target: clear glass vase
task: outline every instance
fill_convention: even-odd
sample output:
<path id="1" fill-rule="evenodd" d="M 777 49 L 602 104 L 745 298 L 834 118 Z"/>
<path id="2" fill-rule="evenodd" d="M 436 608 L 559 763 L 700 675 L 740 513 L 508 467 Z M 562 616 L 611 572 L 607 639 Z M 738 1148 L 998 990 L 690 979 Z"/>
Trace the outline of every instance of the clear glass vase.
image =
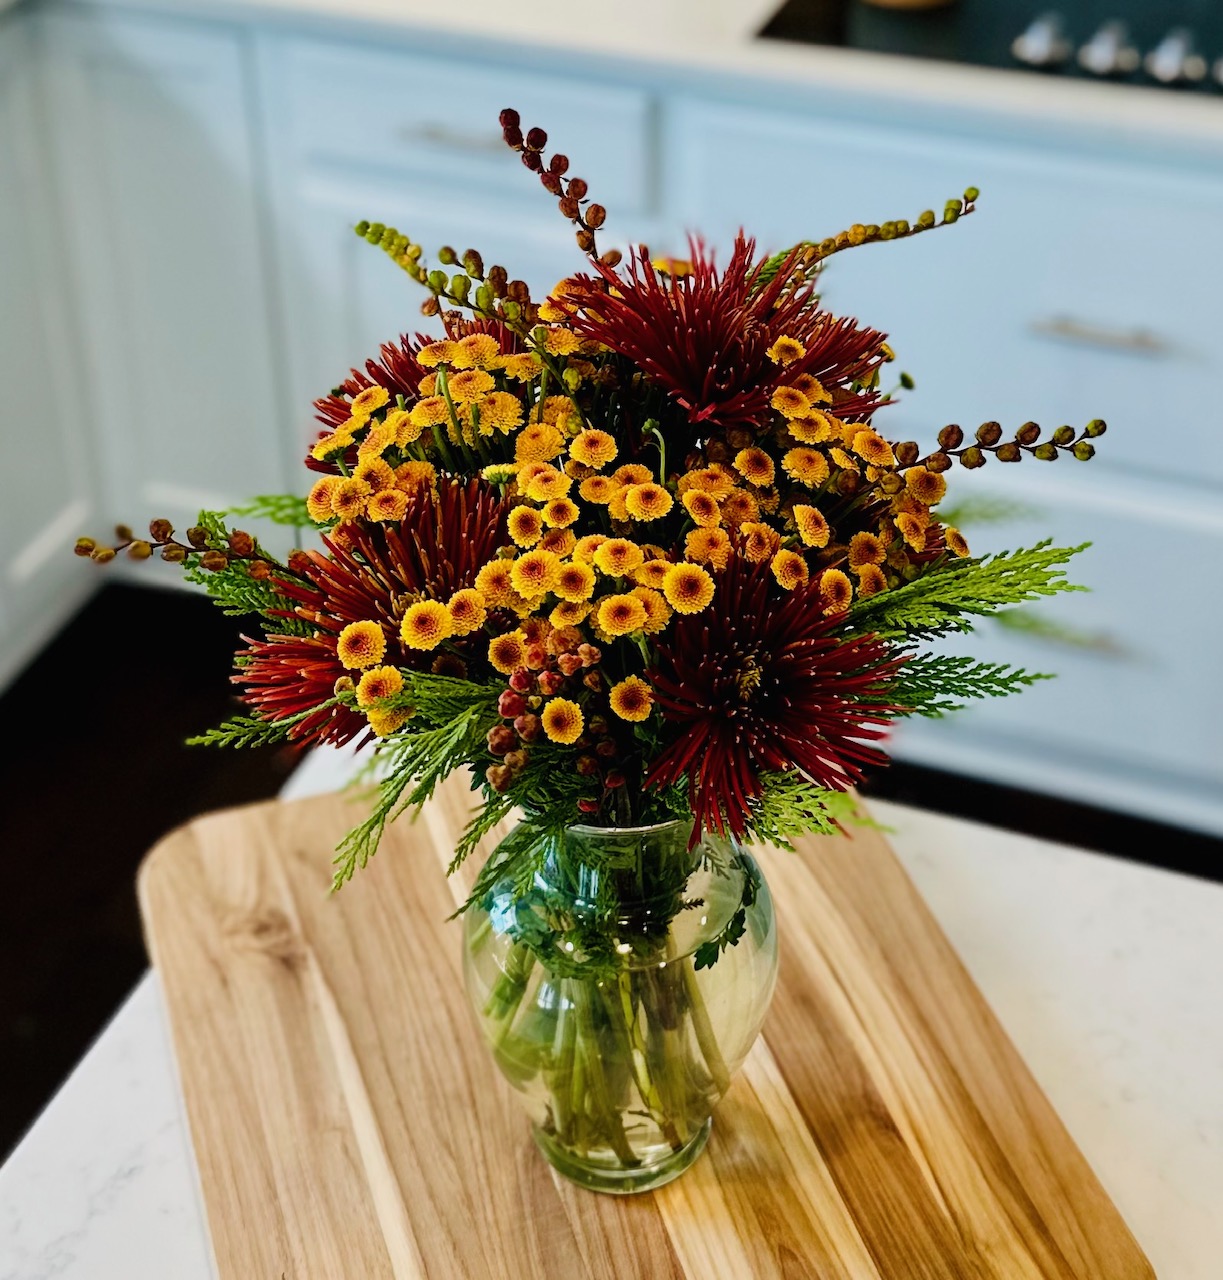
<path id="1" fill-rule="evenodd" d="M 690 850 L 691 820 L 634 828 L 573 827 L 549 843 L 542 866 L 525 890 L 508 879 L 497 884 L 466 915 L 464 958 L 467 991 L 497 1065 L 527 1105 L 538 1146 L 554 1167 L 578 1185 L 621 1194 L 654 1188 L 676 1177 L 701 1153 L 709 1134 L 712 1112 L 760 1031 L 775 984 L 778 954 L 774 911 L 767 887 L 752 856 L 734 840 L 708 835 Z"/>

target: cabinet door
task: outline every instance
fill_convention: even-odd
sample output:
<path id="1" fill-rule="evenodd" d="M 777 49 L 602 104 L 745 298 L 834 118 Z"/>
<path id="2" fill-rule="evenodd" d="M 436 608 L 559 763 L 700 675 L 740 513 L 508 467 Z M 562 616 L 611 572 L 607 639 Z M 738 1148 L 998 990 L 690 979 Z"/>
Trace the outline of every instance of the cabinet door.
<path id="1" fill-rule="evenodd" d="M 1084 151 L 1041 149 L 1014 141 L 992 143 L 853 121 L 680 101 L 669 115 L 662 169 L 674 179 L 671 195 L 686 221 L 723 245 L 741 224 L 771 249 L 827 236 L 849 225 L 915 217 L 976 184 L 983 192 L 977 212 L 957 224 L 901 242 L 870 244 L 831 258 L 824 273 L 822 293 L 831 308 L 886 332 L 917 387 L 878 419 L 889 436 L 926 438 L 947 421 L 973 425 L 993 418 L 1013 427 L 1030 419 L 1052 426 L 1104 417 L 1112 432 L 1097 464 L 1103 472 L 1165 477 L 1200 488 L 1223 485 L 1223 452 L 1214 446 L 1223 423 L 1217 390 L 1223 371 L 1223 351 L 1211 336 L 1223 330 L 1223 263 L 1214 247 L 1223 218 L 1223 174 L 1184 164 L 1127 163 Z"/>
<path id="2" fill-rule="evenodd" d="M 503 63 L 454 64 L 389 44 L 376 50 L 361 42 L 327 42 L 270 32 L 258 44 L 266 173 L 270 180 L 283 330 L 288 348 L 294 435 L 299 450 L 311 434 L 310 403 L 386 341 L 420 329 L 437 332 L 437 320 L 425 323 L 418 313 L 423 291 L 378 251 L 355 237 L 353 226 L 364 219 L 395 226 L 422 244 L 431 263 L 440 245 L 479 249 L 487 265 L 497 262 L 539 294 L 585 264 L 568 221 L 498 136 L 497 109 L 512 102 L 522 109 L 525 123 L 547 125 L 554 144 L 570 152 L 574 172 L 589 176 L 592 197 L 605 201 L 612 212 L 602 246 L 649 238 L 656 225 L 652 212 L 652 106 L 644 92 L 595 81 L 525 79 L 507 51 Z M 473 92 L 447 96 L 447 86 L 469 81 Z"/>
<path id="3" fill-rule="evenodd" d="M 460 251 L 477 246 L 488 264 L 501 263 L 514 278 L 524 279 L 538 296 L 584 262 L 562 223 L 544 228 L 532 223 L 488 226 L 458 208 L 427 208 L 399 188 L 364 189 L 323 176 L 310 175 L 295 191 L 296 198 L 283 214 L 287 224 L 279 242 L 295 246 L 283 266 L 295 434 L 301 456 L 317 427 L 311 420 L 311 402 L 378 351 L 381 344 L 418 331 L 439 332 L 439 321 L 422 317 L 418 307 L 427 294 L 380 251 L 354 235 L 353 226 L 361 217 L 372 217 L 410 232 L 431 253 L 433 247 L 451 243 Z"/>
<path id="4" fill-rule="evenodd" d="M 181 527 L 203 507 L 224 507 L 257 492 L 282 490 L 284 477 L 282 436 L 252 150 L 250 68 L 242 34 L 225 26 L 103 12 L 48 16 L 50 100 L 54 107 L 60 202 L 68 219 L 79 297 L 79 319 L 91 357 L 89 425 L 98 442 L 110 511 L 133 524 L 164 514 Z"/>
<path id="5" fill-rule="evenodd" d="M 96 569 L 70 555 L 72 542 L 97 520 L 86 403 L 80 390 L 78 353 L 67 324 L 64 279 L 54 255 L 53 213 L 43 167 L 42 126 L 35 93 L 36 64 L 28 17 L 0 17 L 0 243 L 6 247 L 0 253 L 0 436 L 6 454 L 0 484 L 0 684 L 7 680 L 97 584 Z"/>
<path id="6" fill-rule="evenodd" d="M 1169 485 L 1091 485 L 1086 479 L 1047 478 L 1038 493 L 1015 477 L 977 473 L 956 485 L 955 495 L 1000 501 L 1015 513 L 1011 518 L 964 529 L 975 555 L 1032 544 L 1046 537 L 1063 546 L 1093 545 L 1072 560 L 1067 578 L 1089 590 L 1027 604 L 1013 615 L 1028 626 L 1021 630 L 984 619 L 970 637 L 953 637 L 944 648 L 1056 676 L 1008 698 L 978 702 L 940 721 L 911 720 L 897 732 L 896 751 L 917 762 L 1051 791 L 1169 821 L 1223 832 L 1223 690 L 1214 656 L 1223 610 L 1223 511 L 1213 502 L 1194 502 Z"/>

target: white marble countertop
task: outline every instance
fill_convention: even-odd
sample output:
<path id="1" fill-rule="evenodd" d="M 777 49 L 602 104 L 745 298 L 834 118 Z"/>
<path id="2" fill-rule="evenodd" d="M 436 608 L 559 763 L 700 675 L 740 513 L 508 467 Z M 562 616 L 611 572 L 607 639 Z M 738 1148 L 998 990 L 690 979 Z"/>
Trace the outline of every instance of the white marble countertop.
<path id="1" fill-rule="evenodd" d="M 932 814 L 877 801 L 871 808 L 892 830 L 893 845 L 976 981 L 1142 1244 L 1162 1280 L 1218 1280 L 1223 1252 L 1223 1128 L 1223 887 Z M 0 1280 L 209 1280 L 214 1273 L 159 992 L 147 975 L 0 1172 Z M 291 798 L 339 786 L 349 765 L 340 753 L 319 752 L 298 769 L 285 792 Z"/>

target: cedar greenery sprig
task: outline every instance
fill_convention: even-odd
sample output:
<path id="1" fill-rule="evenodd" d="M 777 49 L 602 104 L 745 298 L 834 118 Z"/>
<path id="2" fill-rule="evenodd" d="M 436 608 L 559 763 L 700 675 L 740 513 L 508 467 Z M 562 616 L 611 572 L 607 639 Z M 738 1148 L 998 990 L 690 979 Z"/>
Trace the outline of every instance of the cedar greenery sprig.
<path id="1" fill-rule="evenodd" d="M 472 706 L 449 721 L 434 728 L 398 733 L 382 741 L 379 765 L 386 772 L 379 783 L 370 814 L 341 840 L 334 860 L 333 889 L 340 889 L 376 852 L 386 825 L 411 809 L 417 809 L 431 798 L 437 786 L 455 770 L 468 763 L 479 751 L 495 717 L 479 706 Z"/>
<path id="2" fill-rule="evenodd" d="M 305 719 L 314 712 L 311 710 L 276 722 L 245 715 L 237 715 L 203 733 L 186 739 L 186 745 L 222 746 L 232 748 L 248 748 L 282 744 L 291 741 L 290 731 L 293 725 Z"/>
<path id="3" fill-rule="evenodd" d="M 857 811 L 857 801 L 852 794 L 816 786 L 796 773 L 773 773 L 762 776 L 763 793 L 752 805 L 749 818 L 750 839 L 792 852 L 794 839 L 807 834 L 830 835 L 837 833 L 844 823 L 863 821 Z"/>
<path id="4" fill-rule="evenodd" d="M 1041 681 L 1051 679 L 1052 675 L 1031 672 L 1005 664 L 978 661 L 967 656 L 923 654 L 912 657 L 902 668 L 889 693 L 895 703 L 906 708 L 910 714 L 938 718 L 963 707 L 967 700 L 1006 696 Z"/>
<path id="5" fill-rule="evenodd" d="M 227 509 L 223 514 L 248 519 L 265 519 L 278 525 L 297 528 L 314 528 L 314 522 L 309 515 L 304 497 L 293 494 L 258 495 L 245 505 Z"/>
<path id="6" fill-rule="evenodd" d="M 1072 548 L 1055 547 L 1046 539 L 1033 547 L 979 558 L 943 562 L 910 583 L 854 603 L 848 612 L 848 620 L 855 631 L 869 632 L 886 639 L 930 639 L 950 633 L 971 631 L 973 617 L 988 616 L 1003 608 L 1063 592 L 1087 590 L 1066 580 L 1063 566 L 1091 543 Z"/>

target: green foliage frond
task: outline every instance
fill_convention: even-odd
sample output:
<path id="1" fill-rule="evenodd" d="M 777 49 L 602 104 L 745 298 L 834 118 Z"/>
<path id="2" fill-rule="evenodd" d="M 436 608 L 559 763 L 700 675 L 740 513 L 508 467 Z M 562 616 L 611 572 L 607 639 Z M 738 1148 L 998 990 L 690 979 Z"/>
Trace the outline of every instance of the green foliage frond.
<path id="1" fill-rule="evenodd" d="M 515 802 L 507 796 L 494 793 L 486 798 L 482 806 L 473 813 L 456 846 L 455 853 L 447 869 L 447 875 L 454 874 L 481 843 L 515 808 Z"/>
<path id="2" fill-rule="evenodd" d="M 1090 544 L 1072 548 L 1053 547 L 1047 539 L 1032 547 L 982 558 L 948 561 L 908 584 L 859 601 L 849 611 L 849 620 L 855 631 L 870 631 L 886 639 L 927 639 L 951 633 L 971 631 L 974 616 L 988 616 L 1005 607 L 1067 591 L 1085 590 L 1067 581 L 1062 566 Z"/>
<path id="3" fill-rule="evenodd" d="M 561 837 L 568 822 L 565 816 L 550 818 L 545 814 L 527 818 L 516 826 L 500 843 L 478 874 L 468 898 L 455 914 L 461 914 L 484 899 L 496 884 L 509 879 L 515 899 L 524 898 L 531 887 L 536 872 L 542 868 L 550 844 Z"/>
<path id="4" fill-rule="evenodd" d="M 308 514 L 304 497 L 292 494 L 258 495 L 245 505 L 230 508 L 223 514 L 248 519 L 265 519 L 275 524 L 298 528 L 314 528 L 314 522 Z"/>
<path id="5" fill-rule="evenodd" d="M 434 726 L 446 724 L 467 711 L 478 711 L 490 719 L 490 726 L 499 719 L 497 712 L 498 689 L 488 685 L 478 684 L 464 679 L 426 672 L 403 671 L 404 685 L 400 693 L 385 701 L 388 706 L 405 705 L 414 708 L 418 721 Z"/>
<path id="6" fill-rule="evenodd" d="M 364 867 L 376 851 L 387 824 L 410 808 L 417 808 L 431 797 L 437 785 L 456 769 L 465 765 L 482 749 L 488 731 L 496 721 L 495 709 L 491 714 L 478 706 L 470 706 L 452 719 L 433 728 L 421 729 L 411 726 L 404 732 L 385 739 L 379 753 L 387 769 L 379 782 L 370 815 L 344 837 L 337 848 L 333 886 L 336 890 L 352 877 L 357 867 Z"/>
<path id="7" fill-rule="evenodd" d="M 971 657 L 925 654 L 913 658 L 904 665 L 888 693 L 892 701 L 907 708 L 910 714 L 936 718 L 961 708 L 966 700 L 1009 695 L 1042 680 L 1054 678 L 1046 674 L 1029 672 L 1003 664 L 977 661 Z"/>
<path id="8" fill-rule="evenodd" d="M 271 577 L 256 580 L 250 574 L 248 561 L 234 557 L 226 567 L 216 571 L 203 568 L 200 563 L 201 551 L 187 556 L 183 574 L 185 579 L 202 587 L 224 613 L 231 616 L 259 615 L 273 622 L 275 631 L 280 634 L 308 636 L 313 634 L 313 626 L 298 617 L 273 617 L 274 611 L 292 612 L 294 603 L 280 594 Z M 223 549 L 227 546 L 230 533 L 225 512 L 200 511 L 197 523 L 208 532 L 210 548 Z M 256 555 L 275 565 L 277 561 L 257 546 Z"/>
<path id="9" fill-rule="evenodd" d="M 289 741 L 289 727 L 305 716 L 313 713 L 314 708 L 298 716 L 273 722 L 246 715 L 237 715 L 199 735 L 187 739 L 187 746 L 204 745 L 240 748 L 265 746 Z"/>
<path id="10" fill-rule="evenodd" d="M 856 801 L 853 795 L 816 786 L 796 773 L 776 773 L 765 774 L 761 780 L 764 788 L 762 796 L 751 806 L 749 839 L 792 851 L 794 838 L 809 834 L 836 834 L 840 823 L 856 820 Z"/>

